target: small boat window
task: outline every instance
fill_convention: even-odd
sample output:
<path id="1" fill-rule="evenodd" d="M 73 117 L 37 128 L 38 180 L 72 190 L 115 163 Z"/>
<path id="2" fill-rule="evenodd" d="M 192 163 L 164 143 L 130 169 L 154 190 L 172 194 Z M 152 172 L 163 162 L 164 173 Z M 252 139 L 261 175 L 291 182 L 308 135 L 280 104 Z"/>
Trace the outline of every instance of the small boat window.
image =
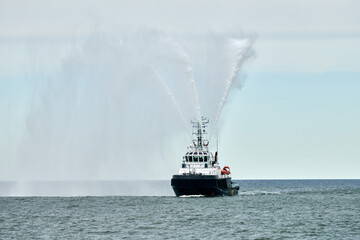
<path id="1" fill-rule="evenodd" d="M 193 157 L 194 161 L 194 162 L 198 162 L 198 157 L 196 156 Z"/>
<path id="2" fill-rule="evenodd" d="M 201 156 L 199 156 L 199 162 L 203 162 L 203 157 Z"/>
<path id="3" fill-rule="evenodd" d="M 189 162 L 192 162 L 193 161 L 193 157 L 191 156 L 188 157 Z"/>

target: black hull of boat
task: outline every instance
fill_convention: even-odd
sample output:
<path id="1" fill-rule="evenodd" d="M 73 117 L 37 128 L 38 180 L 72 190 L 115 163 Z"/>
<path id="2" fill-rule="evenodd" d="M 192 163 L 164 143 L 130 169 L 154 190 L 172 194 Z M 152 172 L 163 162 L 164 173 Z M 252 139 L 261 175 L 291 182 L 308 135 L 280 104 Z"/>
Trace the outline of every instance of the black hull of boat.
<path id="1" fill-rule="evenodd" d="M 231 178 L 220 178 L 219 176 L 199 175 L 174 175 L 171 181 L 171 185 L 177 197 L 187 195 L 193 195 L 216 196 L 231 196 L 238 195 L 239 188 L 232 188 Z"/>

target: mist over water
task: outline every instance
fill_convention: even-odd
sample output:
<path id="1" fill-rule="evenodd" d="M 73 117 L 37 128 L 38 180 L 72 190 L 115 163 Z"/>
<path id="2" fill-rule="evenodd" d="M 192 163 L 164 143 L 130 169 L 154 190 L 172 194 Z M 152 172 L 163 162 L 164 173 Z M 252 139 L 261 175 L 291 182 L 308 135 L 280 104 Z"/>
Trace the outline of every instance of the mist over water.
<path id="1" fill-rule="evenodd" d="M 55 197 L 60 196 L 64 197 L 77 196 L 174 196 L 174 194 L 170 184 L 170 180 L 155 180 L 151 181 L 129 180 L 125 180 L 123 181 L 37 181 L 15 182 L 0 182 L 0 197 L 12 197 L 16 196 L 23 197 L 35 196 L 42 197 Z"/>
<path id="2" fill-rule="evenodd" d="M 254 39 L 246 39 L 216 34 L 206 36 L 200 40 L 182 39 L 161 31 L 151 30 L 140 30 L 132 33 L 111 35 L 99 33 L 93 34 L 76 46 L 70 54 L 62 60 L 61 71 L 47 78 L 44 84 L 38 83 L 33 95 L 25 122 L 26 127 L 19 149 L 17 164 L 22 167 L 15 178 L 21 180 L 63 180 L 168 179 L 178 168 L 178 164 L 185 149 L 189 143 L 190 119 L 208 116 L 213 126 L 213 132 L 220 127 L 215 125 L 232 89 L 243 85 L 239 72 L 244 62 L 253 55 L 252 46 Z"/>

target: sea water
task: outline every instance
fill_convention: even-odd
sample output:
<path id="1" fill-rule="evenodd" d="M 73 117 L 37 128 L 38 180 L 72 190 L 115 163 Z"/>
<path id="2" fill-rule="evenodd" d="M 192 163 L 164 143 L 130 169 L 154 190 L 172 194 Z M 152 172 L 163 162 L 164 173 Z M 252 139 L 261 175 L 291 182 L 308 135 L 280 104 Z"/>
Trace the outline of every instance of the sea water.
<path id="1" fill-rule="evenodd" d="M 0 197 L 0 239 L 360 239 L 360 180 L 239 180 L 240 192 L 238 196 L 230 197 L 208 197 L 178 198 L 173 195 L 168 181 L 160 181 L 152 183 L 157 196 L 93 196 L 61 197 Z M 107 186 L 107 194 L 112 193 L 108 189 L 113 189 L 114 195 L 127 195 L 124 191 L 115 192 L 116 187 L 122 189 L 122 182 L 112 182 L 111 187 Z M 0 195 L 9 190 L 9 183 L 1 183 L 0 188 Z M 141 181 L 133 185 L 136 193 L 136 187 L 141 188 Z M 161 188 L 166 188 L 164 196 L 159 195 Z M 88 192 L 97 195 L 95 190 L 99 185 Z M 146 195 L 151 195 L 151 183 L 149 189 Z M 107 183 L 101 183 L 102 188 L 106 188 Z"/>

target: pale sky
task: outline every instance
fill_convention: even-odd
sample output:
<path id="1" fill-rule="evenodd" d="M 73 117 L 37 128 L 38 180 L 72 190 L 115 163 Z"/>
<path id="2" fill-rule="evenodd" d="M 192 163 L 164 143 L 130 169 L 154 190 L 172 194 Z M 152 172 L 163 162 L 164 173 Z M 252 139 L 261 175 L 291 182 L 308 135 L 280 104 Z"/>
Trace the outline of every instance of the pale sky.
<path id="1" fill-rule="evenodd" d="M 219 149 L 220 163 L 231 167 L 235 179 L 360 178 L 360 63 L 360 5 L 359 1 L 108 1 L 0 1 L 0 180 L 71 180 L 168 179 L 177 172 L 189 141 L 181 120 L 160 84 L 144 79 L 150 74 L 138 66 L 149 64 L 166 66 L 162 72 L 185 115 L 192 104 L 190 86 L 184 83 L 185 76 L 178 68 L 180 60 L 170 56 L 179 53 L 178 44 L 187 53 L 199 88 L 206 72 L 216 73 L 228 68 L 231 62 L 221 62 L 221 42 L 206 44 L 217 38 L 249 37 L 256 40 L 253 46 L 255 56 L 243 67 L 241 75 L 246 74 L 246 81 L 241 91 L 233 87 L 220 119 L 219 132 Z M 211 69 L 206 67 L 218 62 L 222 63 Z M 205 48 L 216 45 L 218 49 Z"/>

